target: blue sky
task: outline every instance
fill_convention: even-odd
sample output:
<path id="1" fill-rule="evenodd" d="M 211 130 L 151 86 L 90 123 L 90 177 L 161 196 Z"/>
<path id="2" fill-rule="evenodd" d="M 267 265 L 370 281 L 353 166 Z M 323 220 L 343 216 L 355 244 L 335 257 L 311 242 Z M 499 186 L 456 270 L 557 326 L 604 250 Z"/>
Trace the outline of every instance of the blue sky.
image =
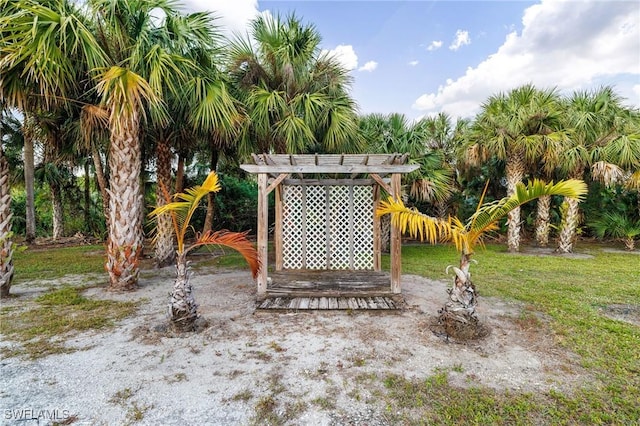
<path id="1" fill-rule="evenodd" d="M 640 1 L 408 1 L 316 1 L 190 0 L 185 3 L 189 10 L 213 10 L 226 32 L 244 32 L 248 21 L 259 13 L 286 15 L 292 11 L 305 22 L 314 24 L 322 36 L 322 48 L 339 58 L 350 71 L 354 79 L 352 94 L 362 113 L 381 113 L 402 112 L 412 119 L 444 111 L 455 117 L 471 117 L 488 96 L 531 82 L 541 88 L 555 87 L 564 95 L 576 90 L 594 89 L 604 84 L 612 84 L 630 106 L 640 107 Z"/>

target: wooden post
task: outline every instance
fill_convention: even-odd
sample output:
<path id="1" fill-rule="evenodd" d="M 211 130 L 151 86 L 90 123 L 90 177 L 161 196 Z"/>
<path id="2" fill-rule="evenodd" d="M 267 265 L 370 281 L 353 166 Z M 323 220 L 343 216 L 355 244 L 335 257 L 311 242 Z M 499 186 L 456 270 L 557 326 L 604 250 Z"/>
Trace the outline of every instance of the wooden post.
<path id="1" fill-rule="evenodd" d="M 276 262 L 275 267 L 276 271 L 281 271 L 283 268 L 283 243 L 282 239 L 283 235 L 283 209 L 282 186 L 278 185 L 275 189 L 275 228 L 274 241 Z"/>
<path id="2" fill-rule="evenodd" d="M 267 177 L 267 173 L 258 173 L 258 202 L 257 235 L 257 249 L 259 258 L 261 262 L 261 267 L 257 279 L 257 296 L 259 300 L 265 298 L 267 287 L 268 255 L 268 204 Z"/>
<path id="3" fill-rule="evenodd" d="M 380 186 L 374 184 L 373 193 L 373 256 L 374 254 L 373 263 L 373 267 L 374 271 L 381 271 L 381 240 L 380 217 L 376 213 L 379 206 L 380 200 Z"/>
<path id="4" fill-rule="evenodd" d="M 391 282 L 391 292 L 397 294 L 401 293 L 400 279 L 401 275 L 401 232 L 397 227 L 391 226 L 390 250 Z M 392 195 L 395 199 L 401 196 L 400 189 L 401 191 L 401 175 L 395 172 L 391 177 L 391 183 Z"/>

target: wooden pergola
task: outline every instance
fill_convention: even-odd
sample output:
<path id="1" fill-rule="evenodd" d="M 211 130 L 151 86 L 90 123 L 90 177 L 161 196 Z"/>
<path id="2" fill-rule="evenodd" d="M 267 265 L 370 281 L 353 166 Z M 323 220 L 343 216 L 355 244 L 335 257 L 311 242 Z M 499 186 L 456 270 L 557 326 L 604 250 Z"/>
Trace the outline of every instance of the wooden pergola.
<path id="1" fill-rule="evenodd" d="M 340 292 L 334 287 L 331 294 L 347 295 L 351 287 L 360 287 L 385 275 L 381 271 L 381 241 L 380 220 L 375 211 L 383 193 L 396 197 L 400 194 L 401 175 L 415 170 L 419 166 L 407 164 L 408 154 L 366 154 L 321 155 L 253 154 L 254 164 L 242 164 L 242 169 L 257 176 L 258 183 L 257 248 L 262 265 L 257 278 L 257 298 L 262 301 L 270 294 L 291 294 L 302 291 L 311 296 L 316 295 L 331 284 L 341 283 Z M 401 268 L 401 234 L 392 227 L 390 246 L 390 281 L 386 285 L 386 294 L 397 294 L 401 292 L 400 280 Z M 274 232 L 275 266 L 273 275 L 268 277 L 268 236 L 269 230 L 268 195 L 275 190 L 275 225 Z M 282 285 L 285 278 L 289 284 Z M 310 281 L 316 283 L 309 288 Z"/>

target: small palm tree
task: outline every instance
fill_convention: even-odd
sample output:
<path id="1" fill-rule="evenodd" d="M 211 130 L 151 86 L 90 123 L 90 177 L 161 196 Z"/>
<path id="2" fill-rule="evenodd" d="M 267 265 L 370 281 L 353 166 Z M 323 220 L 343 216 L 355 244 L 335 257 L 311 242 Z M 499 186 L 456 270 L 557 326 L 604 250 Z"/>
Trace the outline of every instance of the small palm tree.
<path id="1" fill-rule="evenodd" d="M 478 323 L 475 311 L 477 302 L 475 287 L 471 280 L 469 270 L 472 256 L 477 245 L 482 243 L 482 239 L 485 234 L 498 228 L 498 221 L 505 217 L 508 213 L 526 203 L 545 195 L 559 195 L 580 200 L 587 193 L 587 186 L 583 181 L 577 180 L 562 181 L 555 184 L 535 180 L 526 185 L 518 183 L 513 194 L 491 203 L 483 204 L 484 192 L 476 211 L 465 224 L 459 218 L 450 216 L 446 219 L 435 218 L 424 214 L 413 208 L 406 208 L 401 200 L 390 199 L 382 203 L 377 212 L 378 215 L 392 214 L 392 225 L 398 227 L 402 232 L 432 243 L 452 241 L 461 255 L 459 267 L 450 267 L 455 271 L 454 284 L 449 291 L 449 300 L 440 311 L 439 320 L 449 335 L 456 337 L 475 337 Z"/>
<path id="2" fill-rule="evenodd" d="M 599 238 L 603 238 L 606 236 L 622 240 L 626 249 L 630 251 L 634 250 L 635 246 L 635 238 L 640 236 L 640 221 L 634 222 L 629 216 L 616 212 L 607 212 L 602 215 L 588 224 L 594 231 L 595 235 Z"/>
<path id="3" fill-rule="evenodd" d="M 175 328 L 181 331 L 189 331 L 193 330 L 198 315 L 192 287 L 190 282 L 189 263 L 187 259 L 187 254 L 196 247 L 213 245 L 224 246 L 237 250 L 246 260 L 255 278 L 260 267 L 260 263 L 255 249 L 244 233 L 223 231 L 197 233 L 192 244 L 186 245 L 186 234 L 192 228 L 190 224 L 191 219 L 202 198 L 210 192 L 216 192 L 221 190 L 216 172 L 211 172 L 201 186 L 196 186 L 187 190 L 183 193 L 175 193 L 173 202 L 157 207 L 149 215 L 156 220 L 164 213 L 170 213 L 177 242 L 176 265 L 177 275 L 170 298 L 170 316 L 171 322 Z"/>

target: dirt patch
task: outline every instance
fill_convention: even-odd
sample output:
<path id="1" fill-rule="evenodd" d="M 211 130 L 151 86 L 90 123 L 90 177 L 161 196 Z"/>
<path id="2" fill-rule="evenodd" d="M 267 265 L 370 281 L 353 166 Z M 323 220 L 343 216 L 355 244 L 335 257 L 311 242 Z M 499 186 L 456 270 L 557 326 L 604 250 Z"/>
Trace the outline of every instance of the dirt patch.
<path id="1" fill-rule="evenodd" d="M 640 326 L 640 305 L 624 304 L 612 304 L 598 309 L 604 315 L 612 319 L 627 322 L 635 325 Z"/>
<path id="2" fill-rule="evenodd" d="M 296 312 L 255 311 L 255 286 L 248 272 L 200 269 L 192 280 L 202 320 L 197 333 L 168 335 L 166 314 L 174 267 L 143 273 L 139 291 L 128 294 L 107 293 L 101 288 L 88 289 L 86 296 L 120 300 L 141 299 L 140 310 L 111 329 L 74 336 L 66 344 L 79 350 L 31 361 L 11 357 L 0 361 L 0 407 L 7 409 L 65 410 L 83 424 L 123 424 L 134 418 L 149 424 L 252 424 L 262 415 L 272 415 L 291 424 L 340 424 L 345 419 L 360 419 L 367 424 L 385 424 L 384 378 L 392 374 L 414 379 L 426 378 L 437 372 L 447 371 L 454 386 L 486 386 L 500 390 L 536 392 L 552 389 L 567 391 L 591 379 L 579 366 L 579 359 L 558 344 L 544 317 L 524 305 L 493 298 L 479 298 L 478 316 L 492 332 L 483 339 L 458 343 L 433 330 L 433 321 L 445 299 L 448 283 L 415 276 L 401 277 L 406 309 L 393 312 L 332 311 Z M 18 285 L 12 288 L 18 296 L 5 303 L 18 306 L 33 295 L 34 287 Z M 2 347 L 14 344 L 2 339 Z M 69 279 L 48 283 L 74 282 Z"/>

